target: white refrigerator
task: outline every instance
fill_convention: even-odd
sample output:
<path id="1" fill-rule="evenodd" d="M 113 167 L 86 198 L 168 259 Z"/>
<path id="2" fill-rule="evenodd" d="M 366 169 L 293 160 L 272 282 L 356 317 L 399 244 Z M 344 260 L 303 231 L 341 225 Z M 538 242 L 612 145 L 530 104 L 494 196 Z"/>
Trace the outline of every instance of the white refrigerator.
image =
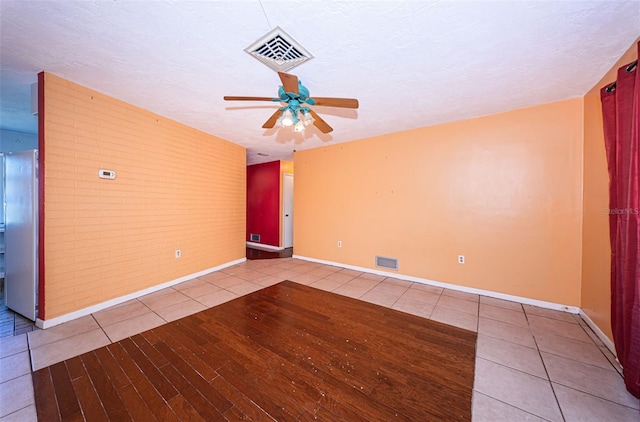
<path id="1" fill-rule="evenodd" d="M 38 264 L 38 211 L 37 150 L 26 151 L 14 152 L 5 154 L 5 175 L 4 179 L 5 209 L 5 294 L 6 306 L 29 319 L 35 321 L 37 314 Z"/>

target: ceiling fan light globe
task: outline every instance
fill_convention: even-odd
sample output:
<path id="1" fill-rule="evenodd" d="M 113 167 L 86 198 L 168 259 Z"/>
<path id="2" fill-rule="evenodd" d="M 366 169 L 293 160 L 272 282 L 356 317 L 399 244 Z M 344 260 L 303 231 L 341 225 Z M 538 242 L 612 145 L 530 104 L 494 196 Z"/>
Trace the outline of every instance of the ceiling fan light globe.
<path id="1" fill-rule="evenodd" d="M 288 109 L 283 112 L 283 113 L 281 117 L 281 122 L 283 126 L 289 126 L 293 125 L 293 116 L 290 110 Z"/>
<path id="2" fill-rule="evenodd" d="M 308 113 L 304 113 L 303 118 L 304 125 L 307 126 L 313 122 L 313 118 L 310 113 L 306 112 Z"/>
<path id="3" fill-rule="evenodd" d="M 294 132 L 301 132 L 304 130 L 305 126 L 302 121 L 298 121 L 295 125 L 294 128 Z"/>

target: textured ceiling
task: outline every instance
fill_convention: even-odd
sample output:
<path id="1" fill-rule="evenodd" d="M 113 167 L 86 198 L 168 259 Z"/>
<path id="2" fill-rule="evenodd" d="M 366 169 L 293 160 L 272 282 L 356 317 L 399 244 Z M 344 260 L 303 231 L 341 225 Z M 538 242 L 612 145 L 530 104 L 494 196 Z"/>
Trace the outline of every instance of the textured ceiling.
<path id="1" fill-rule="evenodd" d="M 29 86 L 42 69 L 49 72 L 248 148 L 248 164 L 290 158 L 293 150 L 307 149 L 581 96 L 590 89 L 640 35 L 640 1 L 341 1 L 26 1 L 0 0 L 0 125 L 2 129 L 35 133 L 36 121 L 29 111 Z M 335 130 L 326 136 L 311 126 L 302 134 L 294 134 L 291 128 L 265 130 L 260 127 L 278 106 L 270 103 L 225 102 L 222 95 L 277 96 L 279 81 L 276 73 L 243 51 L 246 47 L 278 25 L 312 53 L 316 58 L 292 70 L 310 90 L 311 96 L 355 97 L 361 101 L 358 111 L 318 107 L 314 108 Z"/>

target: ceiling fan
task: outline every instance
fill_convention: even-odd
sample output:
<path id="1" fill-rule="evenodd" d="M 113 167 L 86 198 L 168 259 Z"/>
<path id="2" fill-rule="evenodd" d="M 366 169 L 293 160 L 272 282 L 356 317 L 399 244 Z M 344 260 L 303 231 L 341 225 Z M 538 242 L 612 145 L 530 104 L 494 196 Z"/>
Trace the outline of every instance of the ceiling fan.
<path id="1" fill-rule="evenodd" d="M 272 128 L 277 125 L 284 126 L 294 126 L 294 131 L 299 132 L 301 131 L 312 122 L 321 132 L 326 133 L 332 132 L 333 128 L 328 124 L 315 112 L 309 107 L 314 105 L 357 109 L 359 104 L 357 99 L 347 98 L 317 97 L 310 97 L 308 89 L 298 80 L 297 76 L 283 72 L 277 72 L 283 85 L 279 87 L 278 98 L 262 97 L 224 96 L 224 100 L 231 101 L 265 101 L 278 102 L 283 105 L 263 124 L 262 128 Z"/>

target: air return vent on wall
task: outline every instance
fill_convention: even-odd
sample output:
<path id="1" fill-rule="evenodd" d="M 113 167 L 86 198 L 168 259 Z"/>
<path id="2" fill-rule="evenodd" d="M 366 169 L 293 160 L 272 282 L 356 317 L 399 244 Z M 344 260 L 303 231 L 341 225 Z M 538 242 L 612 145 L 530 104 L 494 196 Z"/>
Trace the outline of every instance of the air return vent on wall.
<path id="1" fill-rule="evenodd" d="M 383 257 L 381 256 L 376 256 L 376 264 L 374 264 L 378 267 L 386 268 L 387 269 L 398 270 L 398 260 L 394 258 Z"/>
<path id="2" fill-rule="evenodd" d="M 282 29 L 277 27 L 245 49 L 246 52 L 272 69 L 276 71 L 280 71 L 285 72 L 313 58 L 311 54 Z"/>
<path id="3" fill-rule="evenodd" d="M 252 234 L 254 233 L 250 234 L 250 241 L 255 242 L 260 242 L 260 235 L 258 234 Z"/>

